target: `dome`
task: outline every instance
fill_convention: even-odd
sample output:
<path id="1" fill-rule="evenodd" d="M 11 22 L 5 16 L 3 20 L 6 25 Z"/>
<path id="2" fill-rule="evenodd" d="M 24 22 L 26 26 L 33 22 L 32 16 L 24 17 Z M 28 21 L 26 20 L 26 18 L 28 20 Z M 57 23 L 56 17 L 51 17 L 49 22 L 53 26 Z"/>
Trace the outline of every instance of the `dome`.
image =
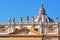
<path id="1" fill-rule="evenodd" d="M 40 15 L 42 16 L 39 15 L 35 17 L 34 20 L 35 23 L 39 23 L 40 21 L 49 23 L 53 23 L 54 22 L 49 16 L 45 15 Z M 45 22 L 45 20 L 46 20 L 46 21 Z"/>
<path id="2" fill-rule="evenodd" d="M 40 9 L 39 8 L 38 16 L 34 17 L 34 21 L 35 23 L 39 23 L 41 20 L 41 22 L 45 22 L 49 23 L 54 22 L 53 19 L 52 19 L 48 16 L 47 15 L 44 7 L 42 3 L 42 5 Z"/>

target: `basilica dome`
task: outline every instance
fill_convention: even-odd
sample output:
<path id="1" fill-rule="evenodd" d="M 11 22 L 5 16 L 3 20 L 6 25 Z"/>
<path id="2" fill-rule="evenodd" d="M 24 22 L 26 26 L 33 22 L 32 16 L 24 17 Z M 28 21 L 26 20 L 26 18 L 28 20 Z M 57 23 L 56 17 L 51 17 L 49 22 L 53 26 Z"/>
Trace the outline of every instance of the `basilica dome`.
<path id="1" fill-rule="evenodd" d="M 39 23 L 40 21 L 44 23 L 45 22 L 49 23 L 53 23 L 54 22 L 53 19 L 52 19 L 47 15 L 43 4 L 42 4 L 41 8 L 40 8 L 37 16 L 35 17 L 34 18 L 34 23 Z"/>

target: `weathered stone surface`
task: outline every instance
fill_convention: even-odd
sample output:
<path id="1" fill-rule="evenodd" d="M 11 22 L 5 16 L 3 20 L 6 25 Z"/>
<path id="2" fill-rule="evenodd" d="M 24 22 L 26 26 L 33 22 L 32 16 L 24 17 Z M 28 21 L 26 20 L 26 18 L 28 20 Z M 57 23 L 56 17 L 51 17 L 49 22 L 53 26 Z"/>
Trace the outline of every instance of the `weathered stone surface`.
<path id="1" fill-rule="evenodd" d="M 0 38 L 0 40 L 41 40 L 41 38 L 39 37 L 6 37 L 8 38 L 4 37 L 6 38 Z"/>

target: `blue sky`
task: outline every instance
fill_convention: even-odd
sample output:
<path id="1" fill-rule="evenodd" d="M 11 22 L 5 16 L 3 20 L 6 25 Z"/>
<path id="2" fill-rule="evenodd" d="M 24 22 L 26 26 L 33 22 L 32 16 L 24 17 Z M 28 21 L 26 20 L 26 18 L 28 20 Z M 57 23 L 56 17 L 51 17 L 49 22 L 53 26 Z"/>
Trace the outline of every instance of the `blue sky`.
<path id="1" fill-rule="evenodd" d="M 38 14 L 38 12 L 42 2 L 42 0 L 0 0 L 0 23 L 4 23 L 8 22 L 8 17 L 12 17 L 10 18 L 15 17 L 17 23 L 18 21 L 19 23 L 19 17 L 21 16 L 23 18 L 23 22 L 27 21 L 25 19 L 27 14 L 29 17 L 29 21 L 31 21 L 32 16 L 37 16 Z M 44 6 L 46 10 L 46 14 L 50 17 L 55 21 L 56 16 L 60 17 L 60 0 L 44 0 Z M 60 18 L 59 19 L 60 21 Z"/>

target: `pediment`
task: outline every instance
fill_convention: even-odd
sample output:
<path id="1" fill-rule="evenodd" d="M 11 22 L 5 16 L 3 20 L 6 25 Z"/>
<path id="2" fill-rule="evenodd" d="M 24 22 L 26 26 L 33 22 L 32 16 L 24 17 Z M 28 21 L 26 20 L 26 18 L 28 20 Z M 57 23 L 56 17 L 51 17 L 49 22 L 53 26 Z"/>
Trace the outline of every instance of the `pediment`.
<path id="1" fill-rule="evenodd" d="M 26 34 L 29 35 L 42 35 L 42 33 L 39 33 L 39 32 L 29 28 L 20 28 L 22 29 L 17 29 L 13 32 L 9 34 L 15 34 L 26 35 Z"/>

